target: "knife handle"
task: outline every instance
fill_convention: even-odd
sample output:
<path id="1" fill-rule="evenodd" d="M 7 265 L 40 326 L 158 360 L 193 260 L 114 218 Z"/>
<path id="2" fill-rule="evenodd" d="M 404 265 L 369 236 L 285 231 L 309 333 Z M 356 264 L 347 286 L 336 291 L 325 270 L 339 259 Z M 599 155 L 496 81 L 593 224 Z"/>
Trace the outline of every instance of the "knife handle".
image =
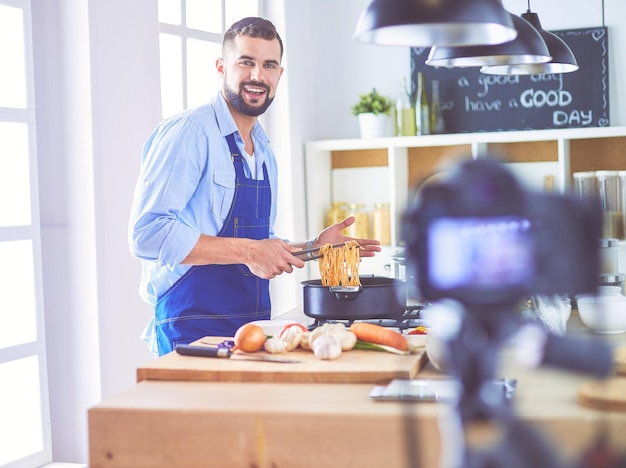
<path id="1" fill-rule="evenodd" d="M 197 346 L 185 344 L 176 344 L 176 352 L 182 355 L 202 357 L 229 358 L 233 352 L 229 349 L 225 348 L 212 347 L 204 346 Z"/>

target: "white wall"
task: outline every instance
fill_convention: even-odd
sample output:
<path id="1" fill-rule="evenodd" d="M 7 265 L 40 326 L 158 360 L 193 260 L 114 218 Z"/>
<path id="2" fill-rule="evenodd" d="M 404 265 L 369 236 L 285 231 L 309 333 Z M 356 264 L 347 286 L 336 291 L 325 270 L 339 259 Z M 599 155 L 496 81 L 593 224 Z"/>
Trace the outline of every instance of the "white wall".
<path id="1" fill-rule="evenodd" d="M 56 461 L 87 462 L 87 409 L 99 401 L 134 385 L 136 368 L 153 358 L 138 337 L 152 310 L 138 298 L 139 264 L 127 251 L 126 226 L 143 141 L 160 119 L 157 13 L 155 0 L 33 0 L 38 133 L 45 302 L 54 452 Z M 349 111 L 357 96 L 375 86 L 384 93 L 395 95 L 401 77 L 409 73 L 409 48 L 364 45 L 351 40 L 357 19 L 370 0 L 311 0 L 285 1 L 269 0 L 267 13 L 278 24 L 286 40 L 286 69 L 275 105 L 267 117 L 268 132 L 281 160 L 279 232 L 292 239 L 305 239 L 303 143 L 307 140 L 358 136 L 357 122 Z M 618 79 L 626 70 L 618 52 L 626 47 L 626 1 L 606 0 L 606 21 L 610 36 L 611 117 L 613 125 L 625 125 L 624 85 Z M 601 0 L 562 0 L 532 4 L 546 29 L 601 26 Z M 299 301 L 299 275 L 274 284 L 274 296 L 286 290 L 274 304 L 283 311 Z M 526 0 L 505 0 L 505 6 L 518 15 L 526 10 Z M 287 118 L 277 110 L 287 111 Z"/>
<path id="2" fill-rule="evenodd" d="M 137 338 L 152 314 L 152 308 L 140 300 L 137 293 L 140 270 L 138 260 L 129 255 L 127 231 L 133 190 L 138 174 L 141 149 L 145 139 L 161 119 L 158 49 L 154 45 L 158 38 L 156 2 L 149 0 L 91 0 L 89 10 L 93 123 L 94 196 L 95 200 L 99 322 L 101 341 L 100 345 L 103 395 L 109 395 L 127 387 L 135 378 L 137 365 L 151 358 L 146 345 Z"/>
<path id="3" fill-rule="evenodd" d="M 400 78 L 410 73 L 410 51 L 409 47 L 381 46 L 358 43 L 352 37 L 359 15 L 369 5 L 370 0 L 307 0 L 311 6 L 306 18 L 294 11 L 287 16 L 288 26 L 301 23 L 300 31 L 306 31 L 313 36 L 310 49 L 298 50 L 295 55 L 298 62 L 291 56 L 291 67 L 296 68 L 301 77 L 309 78 L 292 84 L 289 97 L 298 101 L 300 105 L 291 104 L 294 111 L 291 117 L 302 121 L 301 126 L 308 131 L 302 135 L 307 139 L 355 138 L 359 136 L 356 118 L 351 115 L 350 108 L 356 100 L 358 94 L 368 91 L 373 86 L 389 96 L 397 96 Z M 626 3 L 622 0 L 605 0 L 605 25 L 609 28 L 610 80 L 609 84 L 611 125 L 626 125 L 624 95 L 626 87 L 621 85 L 626 68 L 626 62 L 620 57 L 626 43 Z M 543 27 L 548 30 L 602 26 L 602 0 L 580 0 L 538 1 L 531 1 L 531 11 L 538 13 Z M 527 11 L 527 0 L 504 0 L 503 4 L 508 11 L 518 15 Z"/>
<path id="4" fill-rule="evenodd" d="M 83 45 L 89 43 L 86 4 L 72 0 L 62 0 L 55 2 L 32 2 L 33 17 L 37 118 L 44 291 L 44 306 L 47 336 L 49 391 L 51 402 L 51 426 L 53 437 L 53 455 L 61 452 L 66 460 L 85 460 L 85 447 L 85 419 L 84 408 L 101 398 L 100 384 L 96 262 L 93 186 L 91 118 L 91 92 L 88 50 Z"/>
<path id="5" fill-rule="evenodd" d="M 160 118 L 158 48 L 158 28 L 155 2 L 151 0 L 90 0 L 33 0 L 36 95 L 40 181 L 45 307 L 54 458 L 58 461 L 87 462 L 87 409 L 108 396 L 129 387 L 135 382 L 136 367 L 152 357 L 138 337 L 152 310 L 136 296 L 140 265 L 129 254 L 126 233 L 133 187 L 137 174 L 142 142 Z"/>

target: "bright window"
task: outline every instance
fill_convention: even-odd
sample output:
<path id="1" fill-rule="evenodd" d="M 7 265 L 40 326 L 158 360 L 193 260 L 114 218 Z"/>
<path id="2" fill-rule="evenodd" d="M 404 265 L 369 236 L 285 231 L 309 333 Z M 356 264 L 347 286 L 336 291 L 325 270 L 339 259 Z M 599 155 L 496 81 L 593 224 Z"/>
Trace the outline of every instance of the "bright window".
<path id="1" fill-rule="evenodd" d="M 0 4 L 0 62 L 2 66 L 2 73 L 0 73 L 0 107 L 17 108 L 25 108 L 27 104 L 26 91 L 26 72 L 24 48 L 24 25 L 23 12 L 21 8 Z"/>
<path id="2" fill-rule="evenodd" d="M 11 326 L 0 327 L 0 348 L 6 348 L 36 341 L 37 337 L 36 323 L 37 325 L 35 293 L 34 289 L 35 281 L 33 269 L 33 242 L 29 239 L 21 240 L 0 242 L 0 288 L 0 298 L 2 298 L 2 306 L 0 310 L 1 321 L 6 324 L 11 323 Z"/>
<path id="3" fill-rule="evenodd" d="M 208 102 L 222 84 L 215 68 L 216 59 L 220 57 L 223 31 L 234 22 L 246 16 L 258 16 L 259 9 L 258 0 L 159 0 L 161 83 L 162 117 L 167 117 L 183 110 Z"/>
<path id="4" fill-rule="evenodd" d="M 202 104 L 208 102 L 216 91 L 221 85 L 221 80 L 216 72 L 215 65 L 215 59 L 211 60 L 210 57 L 219 57 L 221 54 L 221 44 L 189 38 L 188 42 L 187 53 L 187 107 L 194 107 Z"/>
<path id="5" fill-rule="evenodd" d="M 0 387 L 0 413 L 4 422 L 0 422 L 0 439 L 2 443 L 0 450 L 0 466 L 11 467 L 11 463 L 28 457 L 34 453 L 41 452 L 44 448 L 43 428 L 41 423 L 42 415 L 42 406 L 39 388 L 39 363 L 36 356 L 30 356 L 0 364 L 0 381 L 4 383 Z"/>
<path id="6" fill-rule="evenodd" d="M 28 124 L 20 122 L 12 122 L 0 121 L 0 226 L 30 225 L 31 221 L 30 176 L 28 133 Z"/>
<path id="7" fill-rule="evenodd" d="M 34 90 L 33 86 L 31 0 L 0 0 L 0 272 L 0 361 L 0 466 L 7 468 L 44 465 L 52 459 L 43 315 L 40 234 L 37 183 L 37 165 Z"/>

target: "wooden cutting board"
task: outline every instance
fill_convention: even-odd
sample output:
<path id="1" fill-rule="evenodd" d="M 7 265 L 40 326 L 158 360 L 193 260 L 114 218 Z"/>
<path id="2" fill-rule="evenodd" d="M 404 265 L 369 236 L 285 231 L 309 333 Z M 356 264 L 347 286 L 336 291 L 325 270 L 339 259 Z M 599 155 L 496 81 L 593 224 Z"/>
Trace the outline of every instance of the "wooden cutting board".
<path id="1" fill-rule="evenodd" d="M 578 401 L 581 405 L 595 409 L 609 411 L 615 411 L 626 412 L 626 377 L 615 377 L 600 381 L 587 382 L 581 385 L 578 390 Z"/>
<path id="2" fill-rule="evenodd" d="M 280 354 L 269 354 L 264 352 L 252 353 L 251 356 L 264 356 L 281 357 L 298 360 L 298 363 L 280 363 L 239 360 L 235 357 L 229 358 L 213 358 L 182 356 L 175 352 L 170 353 L 137 369 L 137 380 L 206 381 L 266 382 L 315 383 L 375 383 L 397 379 L 410 379 L 415 377 L 426 360 L 426 351 L 422 348 L 417 353 L 406 355 L 399 355 L 387 352 L 363 350 L 353 350 L 344 352 L 335 360 L 317 360 L 312 352 L 299 349 Z M 213 336 L 194 343 L 206 340 L 217 343 L 222 340 Z"/>

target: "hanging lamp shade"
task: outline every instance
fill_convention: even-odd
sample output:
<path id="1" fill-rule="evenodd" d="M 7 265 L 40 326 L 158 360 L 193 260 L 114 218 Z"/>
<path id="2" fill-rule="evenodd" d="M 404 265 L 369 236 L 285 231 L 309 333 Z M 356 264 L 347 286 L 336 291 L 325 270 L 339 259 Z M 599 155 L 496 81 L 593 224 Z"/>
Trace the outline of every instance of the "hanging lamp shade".
<path id="1" fill-rule="evenodd" d="M 510 15 L 502 6 L 501 0 L 373 0 L 358 21 L 354 37 L 357 41 L 385 45 L 429 47 L 434 44 L 450 46 L 484 44 L 498 44 L 513 40 L 516 34 Z"/>
<path id="2" fill-rule="evenodd" d="M 558 36 L 542 28 L 538 15 L 529 10 L 520 16 L 526 20 L 539 32 L 547 46 L 552 59 L 548 62 L 537 64 L 518 64 L 487 66 L 481 68 L 481 72 L 487 74 L 520 75 L 561 73 L 567 73 L 575 71 L 579 68 L 576 58 L 568 45 Z"/>
<path id="3" fill-rule="evenodd" d="M 518 16 L 509 14 L 518 33 L 516 39 L 506 43 L 495 45 L 485 45 L 458 47 L 443 47 L 433 46 L 425 63 L 430 66 L 445 67 L 482 67 L 512 64 L 528 64 L 545 63 L 551 59 L 547 46 L 539 33 L 530 23 Z"/>

